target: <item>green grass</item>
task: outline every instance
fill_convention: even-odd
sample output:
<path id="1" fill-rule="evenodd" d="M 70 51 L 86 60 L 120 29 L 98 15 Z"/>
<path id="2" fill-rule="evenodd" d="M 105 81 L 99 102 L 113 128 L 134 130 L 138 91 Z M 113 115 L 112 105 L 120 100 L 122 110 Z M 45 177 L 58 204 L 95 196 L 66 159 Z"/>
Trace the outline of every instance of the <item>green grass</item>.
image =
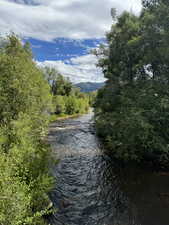
<path id="1" fill-rule="evenodd" d="M 58 115 L 54 114 L 56 115 L 51 115 L 49 121 L 52 122 L 60 120 L 64 120 L 65 119 L 77 117 L 83 114 L 71 114 L 73 115 L 61 114 Z"/>

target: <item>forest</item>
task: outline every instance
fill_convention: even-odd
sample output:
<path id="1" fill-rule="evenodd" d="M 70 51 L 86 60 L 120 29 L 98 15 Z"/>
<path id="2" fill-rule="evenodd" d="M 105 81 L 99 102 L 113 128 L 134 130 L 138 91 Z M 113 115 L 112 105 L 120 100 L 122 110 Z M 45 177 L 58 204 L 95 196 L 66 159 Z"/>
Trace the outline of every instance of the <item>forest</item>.
<path id="1" fill-rule="evenodd" d="M 107 79 L 105 87 L 99 90 L 97 100 L 95 104 L 95 116 L 97 132 L 102 139 L 110 153 L 115 158 L 126 162 L 133 161 L 142 163 L 147 161 L 158 164 L 163 167 L 168 167 L 169 159 L 169 67 L 168 55 L 169 51 L 169 41 L 168 37 L 169 33 L 168 27 L 169 1 L 163 0 L 147 0 L 142 1 L 143 7 L 141 14 L 138 16 L 128 12 L 124 12 L 119 16 L 116 15 L 116 10 L 112 9 L 112 14 L 113 24 L 110 32 L 107 33 L 107 40 L 108 46 L 101 46 L 95 53 L 99 59 L 98 67 L 99 65 Z"/>

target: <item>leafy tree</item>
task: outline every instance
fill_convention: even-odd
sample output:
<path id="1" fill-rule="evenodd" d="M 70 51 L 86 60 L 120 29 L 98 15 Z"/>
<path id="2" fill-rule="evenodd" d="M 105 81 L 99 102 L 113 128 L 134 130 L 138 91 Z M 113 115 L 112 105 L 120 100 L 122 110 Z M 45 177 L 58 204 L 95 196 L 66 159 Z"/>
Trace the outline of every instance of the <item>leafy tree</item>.
<path id="1" fill-rule="evenodd" d="M 33 56 L 30 43 L 29 42 L 25 42 L 24 46 L 23 47 L 25 51 L 30 57 L 31 58 L 33 58 Z"/>
<path id="2" fill-rule="evenodd" d="M 68 79 L 66 79 L 60 74 L 58 74 L 58 75 L 54 81 L 52 87 L 52 91 L 53 95 L 60 95 L 65 96 L 63 95 L 69 96 L 71 94 L 73 87 L 71 83 Z"/>
<path id="3" fill-rule="evenodd" d="M 57 114 L 64 114 L 66 109 L 65 103 L 66 105 L 65 101 L 65 97 L 60 95 L 57 95 L 53 97 L 54 112 Z"/>
<path id="4" fill-rule="evenodd" d="M 58 76 L 60 75 L 58 71 L 56 69 L 45 66 L 42 70 L 44 74 L 45 79 L 46 79 L 51 87 L 51 91 L 52 89 L 52 88 L 57 77 Z"/>
<path id="5" fill-rule="evenodd" d="M 88 95 L 81 92 L 79 88 L 77 88 L 71 83 L 69 79 L 63 77 L 57 70 L 48 67 L 44 67 L 43 71 L 48 82 L 51 88 L 51 92 L 53 96 L 53 112 L 58 115 L 63 115 L 65 114 L 70 115 L 82 113 L 86 113 L 88 111 L 89 107 L 89 99 Z"/>
<path id="6" fill-rule="evenodd" d="M 47 146 L 42 142 L 42 138 L 46 133 L 48 122 L 48 111 L 50 111 L 51 105 L 51 101 L 50 88 L 48 84 L 44 79 L 41 71 L 36 66 L 27 47 L 23 46 L 17 37 L 13 35 L 7 38 L 0 54 L 0 140 L 0 220 L 0 224 L 7 225 L 17 225 L 22 224 L 29 225 L 46 224 L 42 217 L 49 212 L 48 208 L 50 201 L 47 194 L 51 188 L 53 181 L 49 174 L 49 169 L 50 155 Z"/>
<path id="7" fill-rule="evenodd" d="M 65 95 L 69 96 L 71 94 L 73 87 L 73 86 L 69 80 L 70 79 L 65 79 L 56 69 L 48 67 L 44 67 L 43 70 L 45 77 L 49 84 L 51 88 L 51 93 L 54 95 L 60 95 L 64 96 Z"/>
<path id="8" fill-rule="evenodd" d="M 127 161 L 132 160 L 150 160 L 164 165 L 168 163 L 169 159 L 169 150 L 168 146 L 169 138 L 168 133 L 169 113 L 168 115 L 169 106 L 168 101 L 169 93 L 168 78 L 169 66 L 168 55 L 169 49 L 168 30 L 167 26 L 169 5 L 168 1 L 143 1 L 143 10 L 140 16 L 136 16 L 130 13 L 125 12 L 120 16 L 115 18 L 116 24 L 112 26 L 111 31 L 107 34 L 108 48 L 101 48 L 94 53 L 100 57 L 99 64 L 102 69 L 107 80 L 105 87 L 99 90 L 95 106 L 96 123 L 98 134 L 102 136 L 107 146 L 111 151 L 114 157 Z"/>

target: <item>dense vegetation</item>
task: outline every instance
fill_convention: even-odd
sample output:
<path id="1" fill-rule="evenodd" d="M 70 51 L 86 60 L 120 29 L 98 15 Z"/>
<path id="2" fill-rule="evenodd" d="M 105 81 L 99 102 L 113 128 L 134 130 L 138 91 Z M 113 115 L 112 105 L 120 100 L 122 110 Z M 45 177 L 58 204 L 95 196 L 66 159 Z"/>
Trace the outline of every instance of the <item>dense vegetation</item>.
<path id="1" fill-rule="evenodd" d="M 113 24 L 111 30 L 107 35 L 108 46 L 102 46 L 95 53 L 99 58 L 99 65 L 102 69 L 107 80 L 106 85 L 98 92 L 98 96 L 95 105 L 96 125 L 98 134 L 103 138 L 104 142 L 114 157 L 126 161 L 137 161 L 146 160 L 166 165 L 168 165 L 169 159 L 169 31 L 168 27 L 169 1 L 165 0 L 143 0 L 143 10 L 139 16 L 126 12 L 119 16 L 115 16 L 115 10 L 112 11 Z"/>
<path id="2" fill-rule="evenodd" d="M 83 93 L 76 87 L 67 79 L 65 78 L 54 69 L 52 68 L 45 67 L 44 70 L 45 79 L 47 80 L 50 86 L 52 97 L 53 95 L 53 101 L 52 99 L 53 105 L 53 112 L 54 114 L 59 116 L 64 115 L 70 115 L 81 114 L 86 113 L 89 109 L 89 103 L 90 103 L 88 95 Z"/>
<path id="3" fill-rule="evenodd" d="M 50 160 L 50 155 L 47 146 L 42 141 L 46 131 L 48 119 L 47 111 L 50 111 L 52 100 L 48 83 L 43 79 L 43 74 L 36 66 L 32 59 L 32 55 L 28 44 L 22 45 L 16 36 L 12 35 L 2 42 L 0 52 L 0 225 L 18 225 L 22 224 L 29 225 L 45 224 L 42 218 L 48 211 L 48 207 L 50 204 L 47 194 L 52 186 L 53 180 L 50 176 L 48 167 Z"/>

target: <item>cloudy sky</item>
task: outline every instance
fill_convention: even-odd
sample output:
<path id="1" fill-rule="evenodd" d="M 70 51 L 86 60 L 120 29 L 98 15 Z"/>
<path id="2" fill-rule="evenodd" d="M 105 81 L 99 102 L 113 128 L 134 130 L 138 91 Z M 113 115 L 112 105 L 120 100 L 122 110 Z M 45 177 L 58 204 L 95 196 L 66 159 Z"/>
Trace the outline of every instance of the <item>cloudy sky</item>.
<path id="1" fill-rule="evenodd" d="M 141 8 L 141 0 L 0 0 L 0 19 L 1 35 L 5 35 L 12 31 L 19 35 L 26 40 L 30 41 L 35 58 L 35 59 L 39 65 L 46 65 L 57 68 L 63 75 L 70 77 L 73 82 L 90 81 L 95 82 L 99 82 L 103 81 L 103 76 L 100 70 L 95 67 L 96 62 L 96 58 L 90 54 L 90 50 L 97 47 L 99 44 L 104 42 L 105 32 L 109 30 L 112 22 L 110 14 L 111 8 L 116 8 L 118 13 L 120 13 L 124 10 L 132 11 L 137 14 Z"/>

